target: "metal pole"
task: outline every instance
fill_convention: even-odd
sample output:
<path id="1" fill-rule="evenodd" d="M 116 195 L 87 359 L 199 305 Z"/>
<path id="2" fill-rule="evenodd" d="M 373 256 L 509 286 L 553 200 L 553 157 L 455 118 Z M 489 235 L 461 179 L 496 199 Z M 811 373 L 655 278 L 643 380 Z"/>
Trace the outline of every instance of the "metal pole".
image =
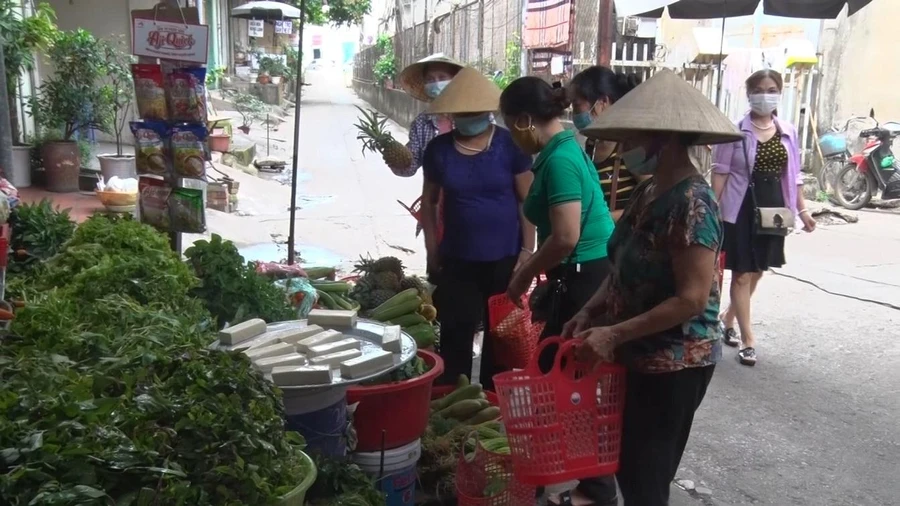
<path id="1" fill-rule="evenodd" d="M 4 42 L 0 38 L 0 169 L 2 169 L 4 176 L 8 177 L 12 169 L 12 128 L 10 115 L 5 64 L 3 48 Z"/>
<path id="2" fill-rule="evenodd" d="M 717 77 L 717 83 L 716 106 L 721 109 L 722 105 L 723 83 L 723 69 L 725 28 L 726 18 L 723 16 L 721 26 L 720 47 L 720 51 L 718 60 Z"/>
<path id="3" fill-rule="evenodd" d="M 291 187 L 290 214 L 289 234 L 288 243 L 288 264 L 293 265 L 295 261 L 295 228 L 297 185 L 299 166 L 298 162 L 300 145 L 300 126 L 301 108 L 303 45 L 303 33 L 306 13 L 305 9 L 306 5 L 306 0 L 300 0 L 300 10 L 301 14 L 298 32 L 299 41 L 298 45 L 297 72 L 295 93 L 294 138 L 294 144 L 292 164 Z"/>

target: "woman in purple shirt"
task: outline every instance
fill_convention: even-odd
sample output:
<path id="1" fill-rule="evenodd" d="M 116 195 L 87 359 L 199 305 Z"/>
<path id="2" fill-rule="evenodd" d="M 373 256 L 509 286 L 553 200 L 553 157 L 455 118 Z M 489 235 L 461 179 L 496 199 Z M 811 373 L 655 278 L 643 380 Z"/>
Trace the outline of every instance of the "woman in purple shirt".
<path id="1" fill-rule="evenodd" d="M 509 132 L 491 123 L 490 112 L 499 108 L 500 89 L 476 70 L 464 67 L 429 108 L 431 113 L 452 115 L 455 130 L 438 136 L 429 143 L 423 157 L 424 180 L 422 206 L 429 275 L 436 279 L 440 288 L 436 295 L 440 313 L 441 331 L 440 354 L 444 360 L 445 370 L 442 383 L 454 383 L 460 374 L 471 375 L 473 338 L 482 314 L 487 314 L 487 298 L 505 292 L 514 271 L 534 250 L 536 235 L 534 227 L 522 218 L 522 203 L 532 183 L 531 159 L 515 145 Z M 492 389 L 494 374 L 502 371 L 494 359 L 492 338 L 486 328 L 481 361 L 480 380 L 485 389 Z M 438 203 L 442 193 L 444 234 L 439 244 L 436 236 Z"/>
<path id="2" fill-rule="evenodd" d="M 722 318 L 725 328 L 725 344 L 740 348 L 737 358 L 741 364 L 751 366 L 757 362 L 756 341 L 750 325 L 750 310 L 751 298 L 764 272 L 771 268 L 781 267 L 786 263 L 784 250 L 785 236 L 758 233 L 756 221 L 756 209 L 768 207 L 790 209 L 809 233 L 815 229 L 816 223 L 806 208 L 802 192 L 803 180 L 800 171 L 800 154 L 796 130 L 789 122 L 778 120 L 776 110 L 781 98 L 783 80 L 779 73 L 768 69 L 755 72 L 745 82 L 752 111 L 737 124 L 745 137 L 742 141 L 715 147 L 712 186 L 719 200 L 724 224 L 725 268 L 731 270 L 730 303 Z M 733 327 L 736 319 L 740 330 L 739 338 Z"/>

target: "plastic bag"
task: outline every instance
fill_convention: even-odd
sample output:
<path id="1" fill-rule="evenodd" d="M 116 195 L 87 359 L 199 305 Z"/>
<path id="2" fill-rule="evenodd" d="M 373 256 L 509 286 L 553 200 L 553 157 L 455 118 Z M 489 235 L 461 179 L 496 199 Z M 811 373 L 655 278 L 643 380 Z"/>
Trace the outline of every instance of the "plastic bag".
<path id="1" fill-rule="evenodd" d="M 168 120 L 168 115 L 163 72 L 160 65 L 152 64 L 133 64 L 132 69 L 138 113 L 140 118 L 146 120 Z"/>
<path id="2" fill-rule="evenodd" d="M 168 231 L 170 226 L 168 202 L 172 189 L 164 180 L 151 177 L 141 176 L 138 184 L 139 192 L 140 221 L 163 231 Z"/>
<path id="3" fill-rule="evenodd" d="M 316 302 L 317 295 L 316 290 L 312 285 L 307 278 L 303 277 L 298 278 L 284 279 L 274 281 L 275 285 L 280 287 L 287 292 L 292 305 L 297 311 L 297 319 L 306 319 Z"/>
<path id="4" fill-rule="evenodd" d="M 205 209 L 203 195 L 203 189 L 200 187 L 181 187 L 173 189 L 168 201 L 171 229 L 174 231 L 186 233 L 201 233 L 205 231 Z"/>
<path id="5" fill-rule="evenodd" d="M 168 173 L 167 151 L 166 147 L 169 139 L 170 133 L 169 127 L 164 123 L 157 121 L 130 122 L 130 127 L 135 137 L 136 165 L 138 174 L 148 174 L 164 176 Z"/>
<path id="6" fill-rule="evenodd" d="M 205 83 L 206 69 L 201 67 L 194 68 L 182 68 L 173 70 L 166 78 L 166 95 L 168 100 L 170 120 L 203 124 L 207 123 L 206 90 Z"/>
<path id="7" fill-rule="evenodd" d="M 257 274 L 263 275 L 275 279 L 283 279 L 301 277 L 308 277 L 307 273 L 298 265 L 287 265 L 274 262 L 257 262 L 255 270 Z"/>
<path id="8" fill-rule="evenodd" d="M 192 125 L 186 124 L 172 127 L 171 147 L 175 177 L 193 178 L 202 179 L 205 175 L 207 129 L 205 125 Z"/>

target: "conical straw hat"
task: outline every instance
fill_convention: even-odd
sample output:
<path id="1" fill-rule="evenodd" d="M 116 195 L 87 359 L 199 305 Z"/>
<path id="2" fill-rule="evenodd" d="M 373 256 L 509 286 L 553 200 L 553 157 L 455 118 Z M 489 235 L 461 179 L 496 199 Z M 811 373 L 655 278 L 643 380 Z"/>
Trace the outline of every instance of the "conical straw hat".
<path id="1" fill-rule="evenodd" d="M 656 131 L 700 134 L 694 144 L 716 144 L 736 141 L 742 138 L 741 132 L 709 99 L 679 76 L 668 70 L 660 70 L 652 77 L 628 93 L 601 114 L 582 134 L 588 137 L 619 142 L 627 140 L 638 132 Z"/>
<path id="2" fill-rule="evenodd" d="M 497 85 L 478 71 L 469 67 L 465 67 L 460 71 L 428 108 L 428 112 L 432 114 L 457 114 L 487 112 L 496 111 L 499 107 L 501 91 Z"/>
<path id="3" fill-rule="evenodd" d="M 464 67 L 464 65 L 450 58 L 446 57 L 441 53 L 437 53 L 429 56 L 419 61 L 408 66 L 402 70 L 398 77 L 401 88 L 412 97 L 418 100 L 428 102 L 432 100 L 425 92 L 425 86 L 424 71 L 428 64 L 441 63 L 460 69 Z"/>

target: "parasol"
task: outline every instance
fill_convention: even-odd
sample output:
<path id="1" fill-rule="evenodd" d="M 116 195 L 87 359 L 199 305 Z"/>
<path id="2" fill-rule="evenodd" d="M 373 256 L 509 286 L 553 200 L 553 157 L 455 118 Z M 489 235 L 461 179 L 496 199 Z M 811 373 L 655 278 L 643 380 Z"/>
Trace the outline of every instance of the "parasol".
<path id="1" fill-rule="evenodd" d="M 280 2 L 267 0 L 261 0 L 257 1 L 252 1 L 234 8 L 231 12 L 232 17 L 244 19 L 268 20 L 283 19 L 297 19 L 301 18 L 301 10 L 291 5 Z"/>

